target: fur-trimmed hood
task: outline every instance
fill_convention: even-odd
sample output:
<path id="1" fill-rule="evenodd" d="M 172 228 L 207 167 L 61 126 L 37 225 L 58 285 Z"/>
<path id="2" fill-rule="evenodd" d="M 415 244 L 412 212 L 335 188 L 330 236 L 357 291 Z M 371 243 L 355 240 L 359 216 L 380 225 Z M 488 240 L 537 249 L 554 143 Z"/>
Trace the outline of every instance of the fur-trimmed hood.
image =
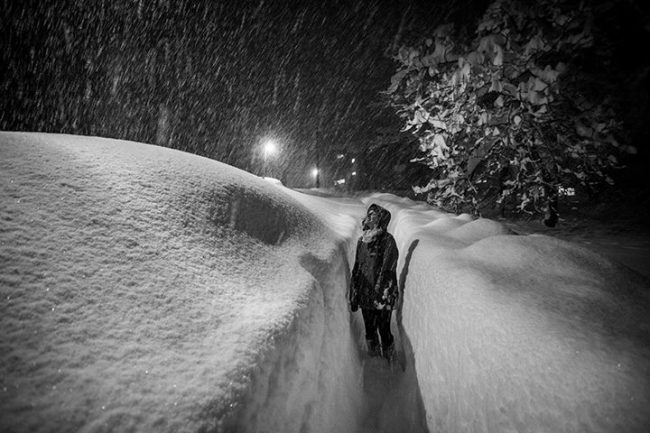
<path id="1" fill-rule="evenodd" d="M 373 203 L 368 208 L 366 216 L 363 220 L 362 225 L 363 230 L 367 230 L 367 224 L 366 222 L 371 213 L 377 213 L 379 217 L 378 220 L 378 225 L 382 230 L 386 231 L 391 219 L 391 213 L 386 209 L 378 205 Z"/>

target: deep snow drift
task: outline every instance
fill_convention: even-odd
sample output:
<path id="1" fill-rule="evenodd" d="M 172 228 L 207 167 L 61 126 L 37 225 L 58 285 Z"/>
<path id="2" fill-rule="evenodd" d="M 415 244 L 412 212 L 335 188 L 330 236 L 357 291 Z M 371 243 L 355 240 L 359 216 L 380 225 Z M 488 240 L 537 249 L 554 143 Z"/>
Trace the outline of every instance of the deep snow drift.
<path id="1" fill-rule="evenodd" d="M 352 341 L 345 298 L 348 268 L 342 242 L 320 220 L 275 185 L 224 164 L 169 149 L 123 141 L 61 135 L 0 133 L 0 243 L 0 320 L 2 332 L 0 339 L 0 432 L 119 431 L 355 431 L 360 397 L 360 363 Z"/>
<path id="2" fill-rule="evenodd" d="M 648 432 L 650 428 L 650 304 L 648 280 L 578 245 L 543 235 L 513 236 L 501 225 L 491 220 L 444 214 L 425 205 L 388 195 L 378 195 L 365 201 L 378 203 L 393 212 L 391 227 L 401 252 L 401 281 L 404 294 L 401 316 L 415 355 L 415 364 L 430 431 L 454 432 L 521 431 Z"/>
<path id="3" fill-rule="evenodd" d="M 271 183 L 217 162 L 168 149 L 122 141 L 58 135 L 0 133 L 0 324 L 0 431 L 241 431 L 246 432 L 421 431 L 416 413 L 421 408 L 430 432 L 543 431 L 650 432 L 650 306 L 648 280 L 577 245 L 542 235 L 514 236 L 497 221 L 445 214 L 427 205 L 380 193 L 358 200 L 309 196 Z M 364 355 L 360 313 L 349 314 L 345 294 L 361 214 L 374 201 L 393 213 L 390 227 L 400 250 L 398 277 L 403 293 L 393 326 L 403 353 L 411 354 L 402 373 Z"/>

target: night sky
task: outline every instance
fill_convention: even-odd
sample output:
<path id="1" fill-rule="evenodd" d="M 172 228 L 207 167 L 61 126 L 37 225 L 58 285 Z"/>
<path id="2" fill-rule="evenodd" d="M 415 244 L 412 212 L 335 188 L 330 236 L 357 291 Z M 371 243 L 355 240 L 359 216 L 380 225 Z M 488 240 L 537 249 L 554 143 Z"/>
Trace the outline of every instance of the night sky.
<path id="1" fill-rule="evenodd" d="M 394 177 L 387 169 L 414 155 L 418 147 L 395 139 L 393 144 L 363 158 L 376 145 L 378 133 L 399 136 L 400 122 L 379 92 L 387 89 L 398 64 L 391 59 L 401 44 L 411 44 L 430 34 L 438 24 L 450 21 L 473 28 L 489 1 L 461 2 L 437 0 L 280 1 L 260 0 L 225 1 L 205 0 L 112 0 L 78 1 L 0 0 L 0 128 L 6 130 L 39 131 L 103 136 L 158 144 L 213 158 L 255 173 L 276 176 L 292 187 L 311 183 L 308 172 L 319 163 L 326 184 L 350 169 L 349 162 L 356 155 L 359 170 L 377 179 Z M 648 51 L 638 50 L 649 38 L 639 1 L 620 2 L 620 19 L 615 20 L 607 37 L 617 38 L 614 61 L 625 68 L 613 79 L 625 86 L 625 77 L 647 80 Z M 636 124 L 637 141 L 647 141 L 647 98 L 635 92 L 628 118 Z M 279 154 L 263 166 L 261 143 L 271 137 L 282 147 Z M 382 187 L 382 183 L 369 183 L 367 187 Z"/>
<path id="2" fill-rule="evenodd" d="M 283 147 L 267 173 L 297 184 L 316 162 L 326 170 L 339 154 L 356 155 L 374 139 L 378 125 L 394 122 L 394 115 L 382 104 L 379 92 L 387 88 L 396 65 L 390 57 L 397 46 L 412 35 L 415 28 L 429 26 L 440 17 L 436 2 L 390 1 L 165 1 L 138 1 L 128 0 L 80 2 L 2 1 L 2 84 L 5 97 L 0 104 L 0 127 L 5 130 L 47 131 L 121 138 L 163 145 L 214 158 L 259 174 L 261 169 L 260 142 L 271 136 Z"/>

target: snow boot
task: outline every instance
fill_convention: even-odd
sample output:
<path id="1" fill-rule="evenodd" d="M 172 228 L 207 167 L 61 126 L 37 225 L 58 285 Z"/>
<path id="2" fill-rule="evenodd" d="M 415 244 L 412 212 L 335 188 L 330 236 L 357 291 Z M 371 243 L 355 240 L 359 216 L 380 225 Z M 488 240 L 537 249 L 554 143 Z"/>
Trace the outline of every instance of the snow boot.
<path id="1" fill-rule="evenodd" d="M 372 357 L 380 356 L 381 355 L 379 343 L 377 341 L 368 339 L 367 341 L 368 355 Z"/>

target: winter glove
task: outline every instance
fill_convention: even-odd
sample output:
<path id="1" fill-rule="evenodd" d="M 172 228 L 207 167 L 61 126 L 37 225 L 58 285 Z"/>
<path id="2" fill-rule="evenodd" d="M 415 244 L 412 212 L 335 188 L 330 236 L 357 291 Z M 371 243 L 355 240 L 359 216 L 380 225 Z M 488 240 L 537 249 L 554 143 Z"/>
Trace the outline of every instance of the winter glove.
<path id="1" fill-rule="evenodd" d="M 351 295 L 350 298 L 350 307 L 352 312 L 356 312 L 358 309 L 358 293 L 354 287 L 351 287 L 350 290 Z"/>
<path id="2" fill-rule="evenodd" d="M 395 295 L 390 293 L 389 289 L 388 288 L 384 290 L 382 298 L 382 301 L 391 306 L 394 306 L 395 300 Z"/>

